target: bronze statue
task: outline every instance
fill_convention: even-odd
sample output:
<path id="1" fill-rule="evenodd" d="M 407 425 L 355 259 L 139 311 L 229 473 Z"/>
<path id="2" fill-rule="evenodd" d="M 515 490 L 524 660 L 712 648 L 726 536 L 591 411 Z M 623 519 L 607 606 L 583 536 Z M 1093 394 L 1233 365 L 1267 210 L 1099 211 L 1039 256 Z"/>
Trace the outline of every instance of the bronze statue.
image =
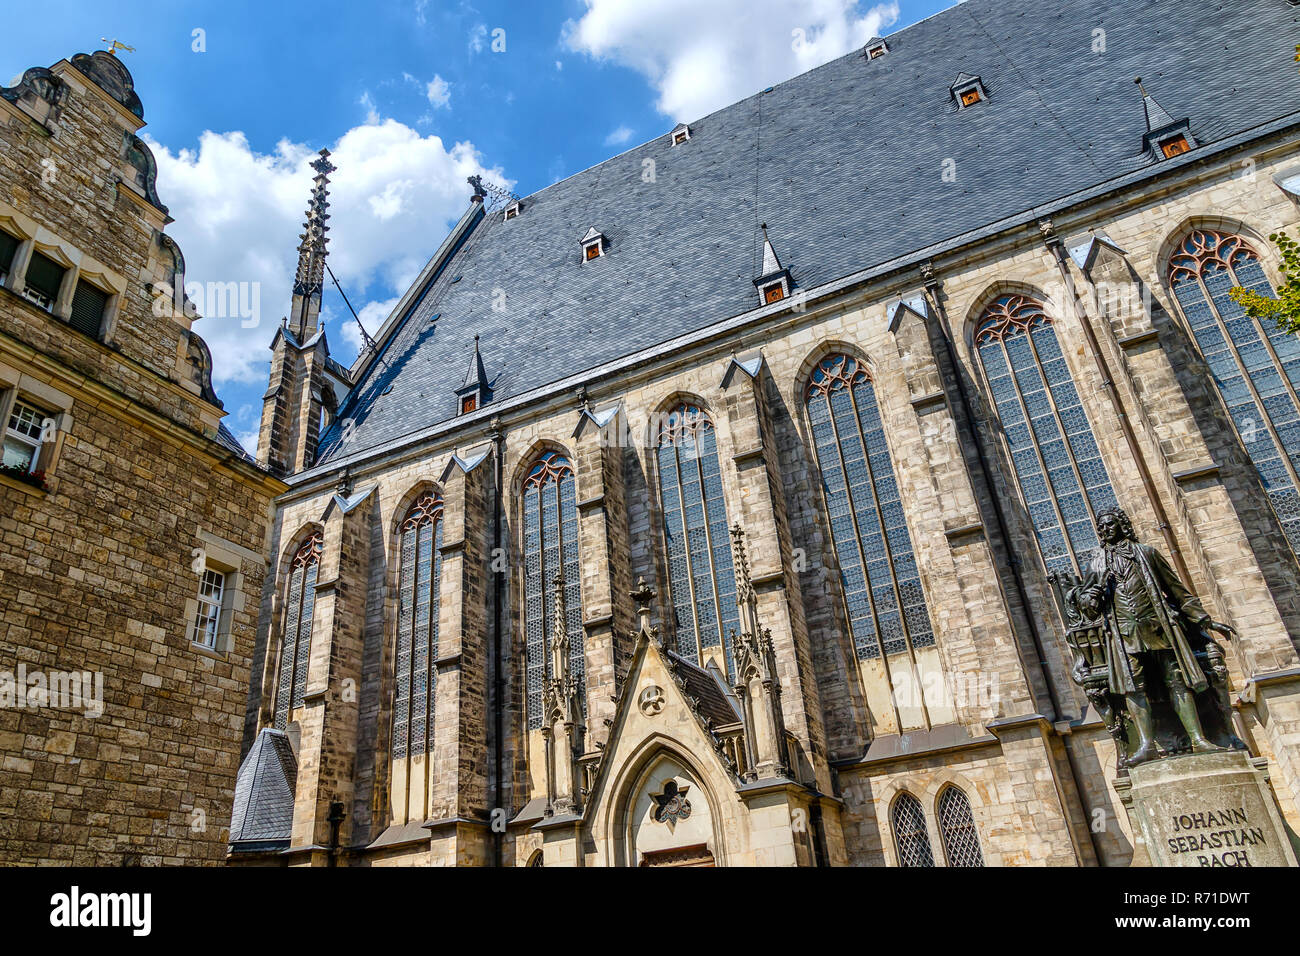
<path id="1" fill-rule="evenodd" d="M 1234 635 L 1232 627 L 1212 620 L 1158 551 L 1137 541 L 1126 512 L 1114 507 L 1097 515 L 1096 525 L 1100 543 L 1083 577 L 1055 574 L 1052 578 L 1067 626 L 1067 641 L 1073 654 L 1072 678 L 1084 689 L 1116 741 L 1120 768 L 1179 752 L 1209 752 L 1246 746 L 1233 734 L 1223 650 L 1211 634 Z"/>

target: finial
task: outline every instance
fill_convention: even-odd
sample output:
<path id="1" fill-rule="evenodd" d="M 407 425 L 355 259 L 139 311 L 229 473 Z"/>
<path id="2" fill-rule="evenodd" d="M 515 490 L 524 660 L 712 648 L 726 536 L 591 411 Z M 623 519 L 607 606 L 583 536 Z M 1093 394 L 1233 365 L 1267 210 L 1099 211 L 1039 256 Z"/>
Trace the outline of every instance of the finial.
<path id="1" fill-rule="evenodd" d="M 638 579 L 638 585 L 636 590 L 629 592 L 629 596 L 633 598 L 637 605 L 637 612 L 641 622 L 641 629 L 648 631 L 651 611 L 651 603 L 656 595 L 655 591 L 648 586 L 642 575 Z"/>
<path id="2" fill-rule="evenodd" d="M 1138 76 L 1140 77 L 1135 77 L 1134 82 L 1138 87 L 1142 95 L 1145 97 L 1147 94 L 1143 85 L 1142 77 Z"/>
<path id="3" fill-rule="evenodd" d="M 116 50 L 122 50 L 128 52 L 135 52 L 135 48 L 127 45 L 115 39 L 110 39 L 106 37 L 100 37 L 101 41 L 110 44 L 109 48 L 107 51 L 109 55 L 116 56 Z"/>

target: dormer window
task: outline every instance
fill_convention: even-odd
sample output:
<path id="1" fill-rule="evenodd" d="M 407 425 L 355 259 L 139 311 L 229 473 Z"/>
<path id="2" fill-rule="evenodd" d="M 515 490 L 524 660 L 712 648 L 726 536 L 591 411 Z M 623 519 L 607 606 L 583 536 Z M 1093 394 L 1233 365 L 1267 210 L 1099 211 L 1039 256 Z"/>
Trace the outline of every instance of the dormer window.
<path id="1" fill-rule="evenodd" d="M 471 395 L 462 397 L 460 413 L 467 414 L 476 410 L 478 406 L 478 402 L 477 395 Z"/>
<path id="2" fill-rule="evenodd" d="M 785 299 L 791 294 L 792 282 L 790 272 L 781 263 L 767 234 L 767 227 L 765 223 L 760 226 L 763 233 L 763 261 L 761 274 L 753 281 L 762 305 L 769 305 Z"/>
<path id="3" fill-rule="evenodd" d="M 680 145 L 688 141 L 690 137 L 690 129 L 688 125 L 684 124 L 680 124 L 672 130 L 670 134 L 671 145 L 675 146 Z"/>
<path id="4" fill-rule="evenodd" d="M 581 241 L 584 261 L 591 261 L 604 255 L 606 251 L 604 235 L 592 227 Z"/>
<path id="5" fill-rule="evenodd" d="M 786 293 L 785 286 L 783 281 L 777 281 L 760 288 L 760 294 L 763 300 L 764 304 L 770 304 L 786 298 Z"/>
<path id="6" fill-rule="evenodd" d="M 513 202 L 505 208 L 504 215 L 504 221 L 508 221 L 519 216 L 522 208 L 520 202 Z"/>
<path id="7" fill-rule="evenodd" d="M 1169 159 L 1190 151 L 1191 147 L 1190 143 L 1185 135 L 1179 135 L 1160 142 L 1159 141 L 1158 145 L 1164 158 Z"/>
<path id="8" fill-rule="evenodd" d="M 890 51 L 884 39 L 880 38 L 875 38 L 867 44 L 865 50 L 867 59 L 872 60 L 883 56 Z"/>
<path id="9" fill-rule="evenodd" d="M 952 95 L 956 100 L 960 109 L 966 109 L 979 103 L 987 98 L 987 94 L 980 77 L 962 73 L 952 85 L 950 89 Z"/>

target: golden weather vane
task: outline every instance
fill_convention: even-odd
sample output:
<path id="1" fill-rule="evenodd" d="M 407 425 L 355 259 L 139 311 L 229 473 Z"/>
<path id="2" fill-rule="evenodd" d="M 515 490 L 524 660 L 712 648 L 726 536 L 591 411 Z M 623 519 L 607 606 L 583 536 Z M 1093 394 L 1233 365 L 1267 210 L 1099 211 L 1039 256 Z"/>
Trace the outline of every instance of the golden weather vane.
<path id="1" fill-rule="evenodd" d="M 130 52 L 135 52 L 135 48 L 122 43 L 116 39 L 111 40 L 106 37 L 101 37 L 101 41 L 110 44 L 108 51 L 111 55 L 115 55 L 118 50 Z"/>

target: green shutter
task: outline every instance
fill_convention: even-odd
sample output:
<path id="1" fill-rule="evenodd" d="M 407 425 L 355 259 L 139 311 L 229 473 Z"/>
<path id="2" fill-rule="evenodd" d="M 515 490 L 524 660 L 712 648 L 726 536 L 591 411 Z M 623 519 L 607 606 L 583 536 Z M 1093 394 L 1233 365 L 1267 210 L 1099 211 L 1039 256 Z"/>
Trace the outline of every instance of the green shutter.
<path id="1" fill-rule="evenodd" d="M 79 280 L 73 297 L 70 323 L 72 327 L 94 338 L 98 338 L 109 295 L 83 280 Z"/>
<path id="2" fill-rule="evenodd" d="M 33 252 L 26 274 L 26 286 L 53 302 L 57 300 L 60 286 L 66 269 L 39 252 Z"/>

